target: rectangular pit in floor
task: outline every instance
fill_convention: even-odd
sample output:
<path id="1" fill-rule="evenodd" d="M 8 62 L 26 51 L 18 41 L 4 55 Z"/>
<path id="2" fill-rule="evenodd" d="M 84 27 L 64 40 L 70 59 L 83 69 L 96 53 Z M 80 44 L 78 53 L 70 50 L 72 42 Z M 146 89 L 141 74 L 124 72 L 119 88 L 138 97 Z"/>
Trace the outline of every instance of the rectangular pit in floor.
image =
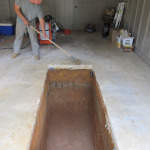
<path id="1" fill-rule="evenodd" d="M 39 107 L 36 118 L 34 129 L 30 146 L 29 150 L 110 150 L 117 149 L 114 141 L 108 117 L 107 112 L 98 83 L 97 84 L 95 73 L 91 66 L 54 66 L 50 66 L 48 70 L 43 91 L 40 101 Z"/>

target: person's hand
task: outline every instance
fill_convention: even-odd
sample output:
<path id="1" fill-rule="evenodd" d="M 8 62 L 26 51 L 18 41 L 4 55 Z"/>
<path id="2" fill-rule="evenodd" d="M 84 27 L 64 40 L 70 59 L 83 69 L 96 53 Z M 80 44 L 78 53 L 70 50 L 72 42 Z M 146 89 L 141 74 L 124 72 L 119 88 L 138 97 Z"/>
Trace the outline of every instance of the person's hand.
<path id="1" fill-rule="evenodd" d="M 24 23 L 27 27 L 29 24 L 29 23 L 26 19 L 22 21 L 24 22 Z"/>
<path id="2" fill-rule="evenodd" d="M 43 36 L 46 40 L 48 37 L 45 32 L 44 34 L 43 32 Z"/>

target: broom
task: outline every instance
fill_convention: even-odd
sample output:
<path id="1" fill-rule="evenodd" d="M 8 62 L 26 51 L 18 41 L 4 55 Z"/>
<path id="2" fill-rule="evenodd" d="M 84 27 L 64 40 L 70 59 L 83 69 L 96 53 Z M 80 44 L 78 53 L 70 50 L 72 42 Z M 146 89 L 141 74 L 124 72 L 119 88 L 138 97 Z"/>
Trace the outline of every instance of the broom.
<path id="1" fill-rule="evenodd" d="M 59 49 L 72 59 L 76 64 L 80 65 L 81 63 L 82 62 L 78 59 L 74 57 L 65 50 L 58 45 L 54 42 L 48 38 L 47 37 L 45 38 L 53 44 Z M 34 31 L 38 33 L 42 36 L 44 37 L 42 33 L 35 29 L 33 26 L 29 25 L 29 27 L 33 29 Z"/>

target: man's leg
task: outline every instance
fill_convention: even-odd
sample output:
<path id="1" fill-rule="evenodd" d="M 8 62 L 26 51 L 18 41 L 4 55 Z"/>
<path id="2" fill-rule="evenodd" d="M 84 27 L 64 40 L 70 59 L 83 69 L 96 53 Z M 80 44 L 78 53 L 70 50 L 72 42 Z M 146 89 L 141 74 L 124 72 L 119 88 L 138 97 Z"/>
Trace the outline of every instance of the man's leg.
<path id="1" fill-rule="evenodd" d="M 20 49 L 21 47 L 22 41 L 26 27 L 25 25 L 18 22 L 16 24 L 16 39 L 15 39 L 13 48 L 14 50 L 14 55 L 13 53 L 12 58 L 16 58 L 20 53 Z"/>
<path id="2" fill-rule="evenodd" d="M 37 37 L 37 33 L 32 29 L 29 27 L 27 27 L 31 42 L 33 53 L 34 55 L 36 60 L 39 60 L 40 58 L 40 52 L 39 48 L 40 48 Z M 36 28 L 36 24 L 34 23 L 30 24 L 35 28 Z"/>

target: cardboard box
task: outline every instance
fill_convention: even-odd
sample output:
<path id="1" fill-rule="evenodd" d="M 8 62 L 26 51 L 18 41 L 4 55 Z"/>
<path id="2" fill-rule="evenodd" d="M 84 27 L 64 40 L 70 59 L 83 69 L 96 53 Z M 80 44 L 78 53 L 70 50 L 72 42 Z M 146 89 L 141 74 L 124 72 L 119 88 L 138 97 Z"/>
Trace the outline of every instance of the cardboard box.
<path id="1" fill-rule="evenodd" d="M 128 47 L 132 47 L 133 43 L 134 37 L 131 37 L 131 34 L 126 30 L 121 30 L 120 33 L 121 38 L 123 46 Z"/>
<path id="2" fill-rule="evenodd" d="M 116 37 L 120 32 L 121 28 L 110 28 L 109 36 L 110 38 L 110 42 L 114 44 L 116 41 Z"/>
<path id="3" fill-rule="evenodd" d="M 116 37 L 116 42 L 115 42 L 118 48 L 121 48 L 121 37 L 117 36 Z"/>
<path id="4" fill-rule="evenodd" d="M 121 50 L 124 52 L 133 52 L 134 50 L 134 46 L 128 47 L 127 47 L 122 44 L 121 45 Z"/>
<path id="5" fill-rule="evenodd" d="M 122 40 L 122 42 L 123 46 L 128 47 L 132 47 L 133 43 L 134 37 L 129 37 Z"/>

